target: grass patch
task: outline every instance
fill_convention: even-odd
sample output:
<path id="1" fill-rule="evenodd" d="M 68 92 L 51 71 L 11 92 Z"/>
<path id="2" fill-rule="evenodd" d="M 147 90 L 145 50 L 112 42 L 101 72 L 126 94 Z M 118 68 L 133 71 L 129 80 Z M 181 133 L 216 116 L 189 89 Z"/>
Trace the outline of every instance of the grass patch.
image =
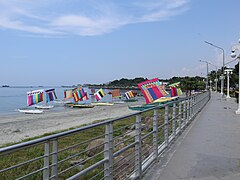
<path id="1" fill-rule="evenodd" d="M 89 157 L 88 152 L 88 146 L 91 141 L 100 138 L 104 138 L 105 131 L 105 127 L 106 126 L 102 125 L 79 132 L 66 137 L 62 137 L 58 139 L 58 154 L 57 159 L 59 163 L 58 166 L 58 172 L 61 172 L 57 179 L 65 179 L 71 176 L 101 160 L 104 158 L 104 152 L 102 151 L 95 153 L 93 157 Z M 0 179 L 16 179 L 29 173 L 37 170 L 43 168 L 44 160 L 44 144 L 40 144 L 35 146 L 20 150 L 16 152 L 3 155 L 0 155 L 0 169 L 10 167 L 25 161 L 32 160 L 38 157 L 43 157 L 29 163 L 8 171 L 0 173 Z M 126 137 L 127 132 L 131 130 L 130 126 L 134 125 L 136 118 L 135 116 L 131 117 L 120 120 L 113 123 L 113 128 L 114 132 L 113 135 L 116 140 L 115 144 L 122 140 L 125 142 L 121 143 L 125 146 L 134 141 L 134 138 L 124 141 Z M 50 133 L 45 133 L 44 135 L 26 139 L 21 142 L 25 142 L 39 138 L 82 127 L 88 125 L 86 124 L 70 128 L 63 131 L 57 131 Z M 94 175 L 99 174 L 100 175 L 95 178 L 99 179 L 103 177 L 103 165 L 98 168 L 92 171 L 86 175 L 83 179 L 88 179 Z M 43 179 L 43 172 L 39 172 L 26 178 L 27 179 Z M 153 111 L 152 111 L 142 113 L 142 120 L 148 117 L 153 117 Z M 163 117 L 162 115 L 164 110 L 158 110 L 161 115 L 158 120 L 160 125 L 163 121 Z M 152 142 L 152 138 L 148 138 L 143 145 L 149 146 Z M 17 143 L 8 143 L 1 147 L 4 147 L 12 145 Z M 152 130 L 152 126 L 145 131 L 149 132 Z M 50 149 L 54 148 L 52 142 L 50 144 Z M 52 158 L 53 154 L 51 154 L 50 165 L 52 162 Z M 93 121 L 95 122 L 90 124 L 92 124 L 102 121 Z M 72 168 L 65 172 L 64 172 L 67 168 Z M 115 151 L 119 150 L 116 147 L 114 150 Z M 162 134 L 161 130 L 158 134 Z M 158 138 L 162 140 L 162 136 Z M 104 145 L 100 145 L 100 147 Z"/>

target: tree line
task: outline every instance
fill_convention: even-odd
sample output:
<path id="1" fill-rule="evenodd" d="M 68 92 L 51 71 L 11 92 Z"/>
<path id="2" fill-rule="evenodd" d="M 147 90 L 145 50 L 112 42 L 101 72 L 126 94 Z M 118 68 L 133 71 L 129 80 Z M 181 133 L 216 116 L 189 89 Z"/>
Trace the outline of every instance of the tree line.
<path id="1" fill-rule="evenodd" d="M 206 77 L 196 76 L 194 77 L 187 76 L 183 77 L 173 77 L 169 79 L 163 79 L 159 78 L 159 81 L 162 82 L 169 84 L 179 82 L 181 83 L 181 87 L 183 91 L 193 90 L 197 91 L 206 89 Z M 144 81 L 148 80 L 147 78 L 141 77 L 135 77 L 137 78 L 131 79 L 123 78 L 119 80 L 115 80 L 103 85 L 109 87 L 127 87 L 131 88 L 132 87 L 137 88 L 137 84 Z M 218 79 L 217 84 L 217 90 L 220 91 L 221 85 L 219 78 L 223 73 L 222 69 L 218 69 L 216 72 L 216 70 L 212 70 L 208 75 L 208 84 L 210 87 L 210 81 L 213 89 L 215 90 L 215 81 L 216 77 Z M 238 88 L 239 66 L 237 63 L 233 69 L 232 74 L 230 74 L 230 78 L 229 82 L 232 89 L 234 89 Z M 225 74 L 224 85 L 224 89 L 226 89 L 227 79 Z"/>
<path id="2" fill-rule="evenodd" d="M 167 83 L 168 84 L 179 82 L 181 82 L 181 88 L 184 90 L 204 90 L 205 88 L 205 86 L 204 77 L 197 76 L 193 77 L 185 76 L 187 77 L 173 77 L 169 79 L 159 79 L 159 81 L 165 84 Z M 119 80 L 115 80 L 108 83 L 109 84 L 104 84 L 104 86 L 113 87 L 127 87 L 131 88 L 132 87 L 136 88 L 138 83 L 148 80 L 147 78 L 141 77 L 136 77 L 138 78 L 131 79 L 123 78 Z"/>
<path id="3" fill-rule="evenodd" d="M 169 79 L 163 79 L 159 78 L 159 81 L 165 83 L 169 84 L 173 83 L 180 82 L 180 86 L 183 91 L 189 91 L 196 90 L 194 91 L 202 90 L 206 89 L 206 77 L 199 76 L 189 77 L 191 76 L 179 77 L 175 77 L 175 76 Z M 101 87 L 110 88 L 125 88 L 134 89 L 138 88 L 138 83 L 148 80 L 147 78 L 143 77 L 135 77 L 137 78 L 130 79 L 126 78 L 122 78 L 119 80 L 114 80 L 110 82 L 102 84 L 94 85 L 88 85 L 91 86 Z M 211 81 L 212 89 L 215 90 L 215 82 L 216 76 L 218 80 L 217 85 L 217 90 L 220 91 L 221 85 L 219 78 L 222 74 L 223 73 L 222 69 L 217 69 L 219 70 L 214 70 L 208 73 L 208 82 L 210 87 L 210 83 Z M 236 64 L 231 75 L 230 76 L 230 86 L 233 90 L 234 89 L 238 88 L 238 79 L 239 75 L 238 74 L 239 70 L 239 66 L 240 65 Z M 225 78 L 224 81 L 224 89 L 226 89 L 227 78 Z"/>

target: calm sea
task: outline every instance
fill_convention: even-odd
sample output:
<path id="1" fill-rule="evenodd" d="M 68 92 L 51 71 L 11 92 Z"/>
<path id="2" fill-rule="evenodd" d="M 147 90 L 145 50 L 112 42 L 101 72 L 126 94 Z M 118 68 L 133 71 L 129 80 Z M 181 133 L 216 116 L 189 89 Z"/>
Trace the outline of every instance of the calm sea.
<path id="1" fill-rule="evenodd" d="M 47 90 L 48 89 L 55 88 L 55 91 L 58 99 L 62 100 L 64 95 L 64 90 L 68 88 L 58 87 L 35 87 L 37 88 L 31 87 L 0 87 L 0 115 L 8 115 L 20 113 L 16 109 L 28 107 L 27 106 L 27 92 L 30 91 L 39 89 L 43 89 Z M 51 111 L 59 111 L 64 110 L 64 109 L 63 105 L 54 103 L 54 107 L 55 106 Z M 103 102 L 111 101 L 111 96 L 107 94 L 109 92 L 108 90 L 104 90 L 106 93 L 106 96 L 101 99 L 102 103 Z M 96 101 L 94 96 L 89 95 L 89 100 L 88 100 L 84 102 L 88 103 Z M 84 86 L 84 90 L 90 94 L 90 89 Z"/>

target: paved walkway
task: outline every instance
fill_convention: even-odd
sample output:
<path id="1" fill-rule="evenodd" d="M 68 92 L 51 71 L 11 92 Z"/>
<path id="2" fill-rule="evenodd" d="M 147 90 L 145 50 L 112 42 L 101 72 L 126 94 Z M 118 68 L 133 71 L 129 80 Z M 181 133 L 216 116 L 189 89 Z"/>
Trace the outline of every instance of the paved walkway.
<path id="1" fill-rule="evenodd" d="M 159 162 L 156 164 L 144 175 L 143 179 L 150 180 L 240 180 L 240 115 L 236 115 L 235 112 L 238 106 L 235 99 L 229 99 L 221 98 L 221 94 L 212 93 L 212 97 L 210 101 L 198 115 L 196 118 L 186 130 L 178 139 L 165 156 L 160 158 Z"/>

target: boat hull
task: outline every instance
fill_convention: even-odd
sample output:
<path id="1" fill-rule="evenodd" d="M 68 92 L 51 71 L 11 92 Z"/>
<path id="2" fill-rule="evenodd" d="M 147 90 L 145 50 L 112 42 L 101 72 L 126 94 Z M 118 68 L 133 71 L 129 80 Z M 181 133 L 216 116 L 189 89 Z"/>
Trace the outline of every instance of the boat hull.
<path id="1" fill-rule="evenodd" d="M 114 103 L 102 102 L 92 102 L 91 104 L 95 106 L 110 106 L 114 105 Z"/>
<path id="2" fill-rule="evenodd" d="M 155 104 L 143 104 L 143 105 L 129 106 L 128 107 L 129 109 L 137 111 L 142 111 L 155 107 L 159 105 Z"/>
<path id="3" fill-rule="evenodd" d="M 124 104 L 126 102 L 122 101 L 113 101 L 114 104 Z"/>
<path id="4" fill-rule="evenodd" d="M 122 101 L 126 102 L 135 102 L 139 100 L 136 99 L 127 99 Z"/>
<path id="5" fill-rule="evenodd" d="M 77 108 L 93 108 L 94 106 L 95 105 L 87 104 L 78 104 L 70 103 L 66 103 L 65 105 L 66 107 Z"/>
<path id="6" fill-rule="evenodd" d="M 27 114 L 42 114 L 43 112 L 43 110 L 33 109 L 18 109 L 19 112 Z"/>
<path id="7" fill-rule="evenodd" d="M 177 98 L 178 100 L 178 96 L 174 96 L 176 97 L 163 97 L 158 99 L 152 102 L 155 103 L 165 103 L 176 100 Z"/>
<path id="8" fill-rule="evenodd" d="M 55 106 L 51 105 L 35 105 L 35 108 L 38 109 L 51 109 Z"/>
<path id="9" fill-rule="evenodd" d="M 133 106 L 128 106 L 128 108 L 132 110 L 141 111 L 145 110 L 158 106 L 160 106 L 173 101 L 177 99 L 179 97 L 166 97 L 158 99 L 154 101 L 152 102 L 154 103 L 148 104 L 139 105 Z M 172 106 L 171 104 L 170 106 Z M 162 106 L 161 108 L 163 108 Z"/>

